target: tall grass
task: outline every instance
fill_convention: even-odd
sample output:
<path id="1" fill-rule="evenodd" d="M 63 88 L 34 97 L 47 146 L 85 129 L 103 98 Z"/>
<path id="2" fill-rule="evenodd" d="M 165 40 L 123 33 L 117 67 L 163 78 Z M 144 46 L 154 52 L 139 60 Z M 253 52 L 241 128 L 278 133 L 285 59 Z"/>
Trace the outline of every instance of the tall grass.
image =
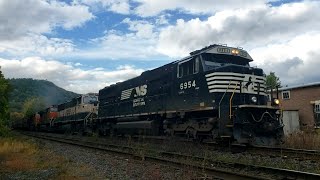
<path id="1" fill-rule="evenodd" d="M 67 159 L 63 156 L 58 155 L 48 149 L 42 148 L 39 147 L 39 144 L 34 143 L 33 140 L 28 140 L 18 137 L 11 137 L 9 138 L 0 138 L 0 179 L 4 179 L 2 175 L 9 174 L 14 174 L 18 172 L 22 173 L 32 172 L 32 176 L 30 179 L 71 179 L 83 179 L 83 177 L 93 177 L 93 179 L 98 179 L 94 173 L 95 172 L 91 167 L 84 164 L 79 165 L 74 163 Z M 44 172 L 42 171 L 54 172 L 53 174 L 49 174 L 49 177 L 44 177 L 38 176 L 38 172 Z M 22 175 L 20 179 L 24 179 Z"/>
<path id="2" fill-rule="evenodd" d="M 316 132 L 312 131 L 299 131 L 301 132 L 296 132 L 286 137 L 284 146 L 289 148 L 306 149 L 320 150 L 320 134 Z"/>
<path id="3" fill-rule="evenodd" d="M 11 138 L 0 138 L 0 160 L 7 170 L 14 171 L 18 170 L 19 171 L 23 170 L 32 169 L 35 167 L 35 163 L 31 156 L 37 152 L 37 148 L 34 144 Z"/>
<path id="4" fill-rule="evenodd" d="M 32 144 L 32 143 L 19 140 L 17 140 L 13 138 L 0 138 L 0 155 L 6 155 L 14 153 L 18 153 L 22 152 L 27 154 L 28 155 L 35 153 L 37 149 L 36 145 Z"/>

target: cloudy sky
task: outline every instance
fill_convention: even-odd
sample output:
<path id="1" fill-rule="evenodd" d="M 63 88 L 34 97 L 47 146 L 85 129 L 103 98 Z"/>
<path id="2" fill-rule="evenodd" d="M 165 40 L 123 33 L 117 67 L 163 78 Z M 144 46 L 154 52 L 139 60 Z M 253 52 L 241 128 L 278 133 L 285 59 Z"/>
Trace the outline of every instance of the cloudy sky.
<path id="1" fill-rule="evenodd" d="M 275 71 L 284 85 L 293 85 L 311 82 L 320 81 L 320 0 L 183 0 L 64 0 L 0 0 L 0 66 L 6 78 L 25 78 L 46 79 L 65 89 L 80 93 L 95 92 L 106 86 L 138 75 L 142 72 L 168 63 L 188 55 L 189 52 L 214 43 L 220 43 L 243 48 L 248 51 L 255 60 L 251 65 L 263 68 L 266 72 Z"/>

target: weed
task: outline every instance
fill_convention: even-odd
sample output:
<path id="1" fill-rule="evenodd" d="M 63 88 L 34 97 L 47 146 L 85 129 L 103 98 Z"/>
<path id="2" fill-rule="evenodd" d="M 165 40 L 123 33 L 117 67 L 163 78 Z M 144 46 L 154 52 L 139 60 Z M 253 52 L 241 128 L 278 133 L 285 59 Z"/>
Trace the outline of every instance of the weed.
<path id="1" fill-rule="evenodd" d="M 65 158 L 57 155 L 49 150 L 43 148 L 39 149 L 37 144 L 33 143 L 32 140 L 28 140 L 15 137 L 11 137 L 9 138 L 0 138 L 0 179 L 4 178 L 3 175 L 10 174 L 17 174 L 18 172 L 24 174 L 31 174 L 31 176 L 37 179 L 80 179 L 84 177 L 95 177 L 91 172 L 95 171 L 85 165 L 77 166 L 72 162 Z M 55 172 L 44 175 L 46 177 L 41 177 L 41 172 Z M 24 176 L 19 178 L 24 179 Z"/>
<path id="2" fill-rule="evenodd" d="M 311 149 L 320 150 L 320 134 L 319 134 L 315 132 L 310 132 L 303 131 L 299 132 L 296 132 L 286 137 L 284 146 L 290 148 L 307 149 Z"/>

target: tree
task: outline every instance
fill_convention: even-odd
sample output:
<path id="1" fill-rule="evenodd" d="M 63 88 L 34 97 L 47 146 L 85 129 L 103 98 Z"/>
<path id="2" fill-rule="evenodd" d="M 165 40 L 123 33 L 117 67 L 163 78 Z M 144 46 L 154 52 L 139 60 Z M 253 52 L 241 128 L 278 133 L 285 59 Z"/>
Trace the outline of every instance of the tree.
<path id="1" fill-rule="evenodd" d="M 24 114 L 20 112 L 10 112 L 10 121 L 13 125 L 14 124 L 22 120 L 23 120 L 24 116 Z"/>
<path id="2" fill-rule="evenodd" d="M 34 97 L 32 98 L 31 98 L 25 101 L 23 105 L 23 112 L 25 117 L 31 116 L 31 115 L 35 114 L 35 113 L 45 109 L 46 106 L 45 105 L 43 98 L 38 97 Z"/>
<path id="3" fill-rule="evenodd" d="M 276 87 L 279 87 L 280 89 L 281 85 L 281 81 L 278 79 L 280 78 L 275 75 L 275 72 L 270 72 L 270 74 L 266 76 L 266 81 L 267 89 L 276 89 Z"/>
<path id="4" fill-rule="evenodd" d="M 27 79 L 23 78 L 24 79 L 8 79 L 8 80 L 12 87 L 12 91 L 10 93 L 9 100 L 10 98 L 9 106 L 10 112 L 23 112 L 23 106 L 25 102 L 29 99 L 36 97 L 40 97 L 44 100 L 45 104 L 44 108 L 54 104 L 59 104 L 68 101 L 73 98 L 79 96 L 78 94 L 68 91 L 65 90 L 48 81 L 42 80 Z"/>
<path id="5" fill-rule="evenodd" d="M 8 130 L 7 125 L 8 127 L 9 120 L 8 122 L 9 116 L 9 99 L 10 85 L 6 79 L 5 79 L 3 74 L 2 73 L 1 68 L 0 71 L 0 136 L 3 136 L 7 134 Z"/>

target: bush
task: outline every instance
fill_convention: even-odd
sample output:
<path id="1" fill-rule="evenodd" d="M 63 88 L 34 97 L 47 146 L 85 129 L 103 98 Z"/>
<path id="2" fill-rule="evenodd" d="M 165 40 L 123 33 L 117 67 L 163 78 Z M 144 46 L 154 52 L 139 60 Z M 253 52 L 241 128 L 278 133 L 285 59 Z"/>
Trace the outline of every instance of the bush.
<path id="1" fill-rule="evenodd" d="M 9 113 L 8 104 L 9 99 L 8 99 L 10 88 L 10 86 L 8 82 L 4 77 L 0 68 L 0 136 L 7 136 L 9 132 L 9 129 L 5 126 L 8 125 Z"/>
<path id="2" fill-rule="evenodd" d="M 9 137 L 10 135 L 10 129 L 6 126 L 1 123 L 0 124 L 0 137 Z"/>

